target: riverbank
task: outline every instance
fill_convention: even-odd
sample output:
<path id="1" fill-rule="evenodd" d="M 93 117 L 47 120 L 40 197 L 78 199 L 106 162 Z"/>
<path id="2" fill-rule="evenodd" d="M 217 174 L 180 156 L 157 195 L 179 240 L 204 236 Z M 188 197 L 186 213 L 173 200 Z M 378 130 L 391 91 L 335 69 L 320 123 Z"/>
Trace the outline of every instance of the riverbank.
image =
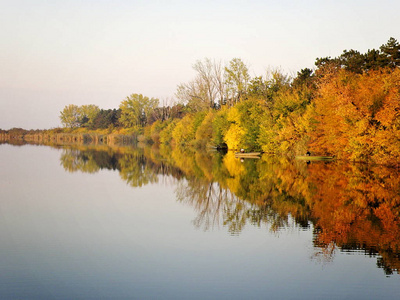
<path id="1" fill-rule="evenodd" d="M 97 132 L 89 132 L 85 133 L 73 132 L 60 132 L 61 130 L 42 130 L 29 131 L 21 129 L 16 130 L 2 131 L 0 133 L 0 142 L 5 142 L 13 144 L 23 143 L 48 144 L 66 145 L 71 144 L 105 144 L 109 145 L 120 144 L 132 144 L 137 142 L 137 136 L 132 134 L 121 134 L 115 133 L 105 134 Z"/>

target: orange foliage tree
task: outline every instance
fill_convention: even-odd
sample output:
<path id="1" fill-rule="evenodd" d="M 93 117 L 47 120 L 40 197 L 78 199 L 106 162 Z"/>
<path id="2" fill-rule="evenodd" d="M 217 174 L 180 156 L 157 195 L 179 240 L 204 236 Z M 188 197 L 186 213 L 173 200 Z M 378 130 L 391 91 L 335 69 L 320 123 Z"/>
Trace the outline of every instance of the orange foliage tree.
<path id="1" fill-rule="evenodd" d="M 314 100 L 316 126 L 310 134 L 311 138 L 310 148 L 317 154 L 335 154 L 339 157 L 354 160 L 373 161 L 378 163 L 389 164 L 400 159 L 400 69 L 390 70 L 382 69 L 361 74 L 357 74 L 342 70 L 330 70 L 321 76 L 317 96 Z"/>

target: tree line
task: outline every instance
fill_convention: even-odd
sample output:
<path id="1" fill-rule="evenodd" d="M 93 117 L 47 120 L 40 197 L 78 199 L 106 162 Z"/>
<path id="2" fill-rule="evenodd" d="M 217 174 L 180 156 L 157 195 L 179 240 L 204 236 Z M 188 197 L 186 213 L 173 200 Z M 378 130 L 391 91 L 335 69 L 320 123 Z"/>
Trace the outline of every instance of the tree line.
<path id="1" fill-rule="evenodd" d="M 234 58 L 225 66 L 219 61 L 207 58 L 196 62 L 193 66 L 196 75 L 189 81 L 178 85 L 176 93 L 177 102 L 170 106 L 160 106 L 159 99 L 146 97 L 140 94 L 132 94 L 122 101 L 118 109 L 103 110 L 94 105 L 75 106 L 71 105 L 65 107 L 60 116 L 63 126 L 72 128 L 85 127 L 89 129 L 108 128 L 127 128 L 153 142 L 178 146 L 221 147 L 251 151 L 255 150 L 278 154 L 289 153 L 293 155 L 310 151 L 316 154 L 331 155 L 354 160 L 367 160 L 387 164 L 399 163 L 400 155 L 399 145 L 400 129 L 400 46 L 396 39 L 390 38 L 387 43 L 376 49 L 368 50 L 365 54 L 355 50 L 346 50 L 338 57 L 317 58 L 314 69 L 305 68 L 297 72 L 296 76 L 290 76 L 277 69 L 268 71 L 265 75 L 252 77 L 246 64 L 240 58 Z"/>

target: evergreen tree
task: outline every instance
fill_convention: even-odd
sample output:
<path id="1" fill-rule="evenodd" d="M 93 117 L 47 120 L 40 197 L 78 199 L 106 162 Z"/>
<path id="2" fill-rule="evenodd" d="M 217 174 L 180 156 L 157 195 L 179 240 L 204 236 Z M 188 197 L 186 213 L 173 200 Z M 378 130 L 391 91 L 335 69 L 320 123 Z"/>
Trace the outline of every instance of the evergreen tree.
<path id="1" fill-rule="evenodd" d="M 391 37 L 386 44 L 382 45 L 380 48 L 381 51 L 384 59 L 388 66 L 392 67 L 393 68 L 400 66 L 400 45 L 397 40 L 392 37 Z"/>

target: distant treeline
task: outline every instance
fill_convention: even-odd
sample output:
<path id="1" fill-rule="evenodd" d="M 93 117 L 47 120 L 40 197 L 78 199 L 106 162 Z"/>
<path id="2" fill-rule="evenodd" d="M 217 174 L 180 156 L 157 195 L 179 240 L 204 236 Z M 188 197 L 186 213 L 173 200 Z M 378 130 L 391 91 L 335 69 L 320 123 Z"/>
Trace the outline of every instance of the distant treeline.
<path id="1" fill-rule="evenodd" d="M 146 97 L 140 94 L 132 94 L 122 101 L 118 109 L 101 109 L 95 105 L 67 105 L 61 113 L 61 122 L 67 131 L 101 130 L 105 131 L 141 135 L 150 142 L 180 146 L 210 147 L 264 151 L 270 153 L 295 155 L 309 151 L 314 154 L 335 155 L 339 158 L 361 161 L 369 161 L 386 164 L 400 164 L 400 45 L 396 39 L 390 38 L 387 43 L 376 49 L 368 50 L 366 54 L 355 50 L 346 50 L 338 57 L 316 58 L 315 69 L 303 68 L 293 78 L 277 70 L 268 70 L 266 75 L 251 77 L 247 66 L 240 58 L 234 58 L 225 66 L 219 61 L 209 59 L 199 60 L 192 67 L 197 72 L 193 79 L 178 86 L 176 93 L 176 102 L 161 107 L 159 99 Z"/>

